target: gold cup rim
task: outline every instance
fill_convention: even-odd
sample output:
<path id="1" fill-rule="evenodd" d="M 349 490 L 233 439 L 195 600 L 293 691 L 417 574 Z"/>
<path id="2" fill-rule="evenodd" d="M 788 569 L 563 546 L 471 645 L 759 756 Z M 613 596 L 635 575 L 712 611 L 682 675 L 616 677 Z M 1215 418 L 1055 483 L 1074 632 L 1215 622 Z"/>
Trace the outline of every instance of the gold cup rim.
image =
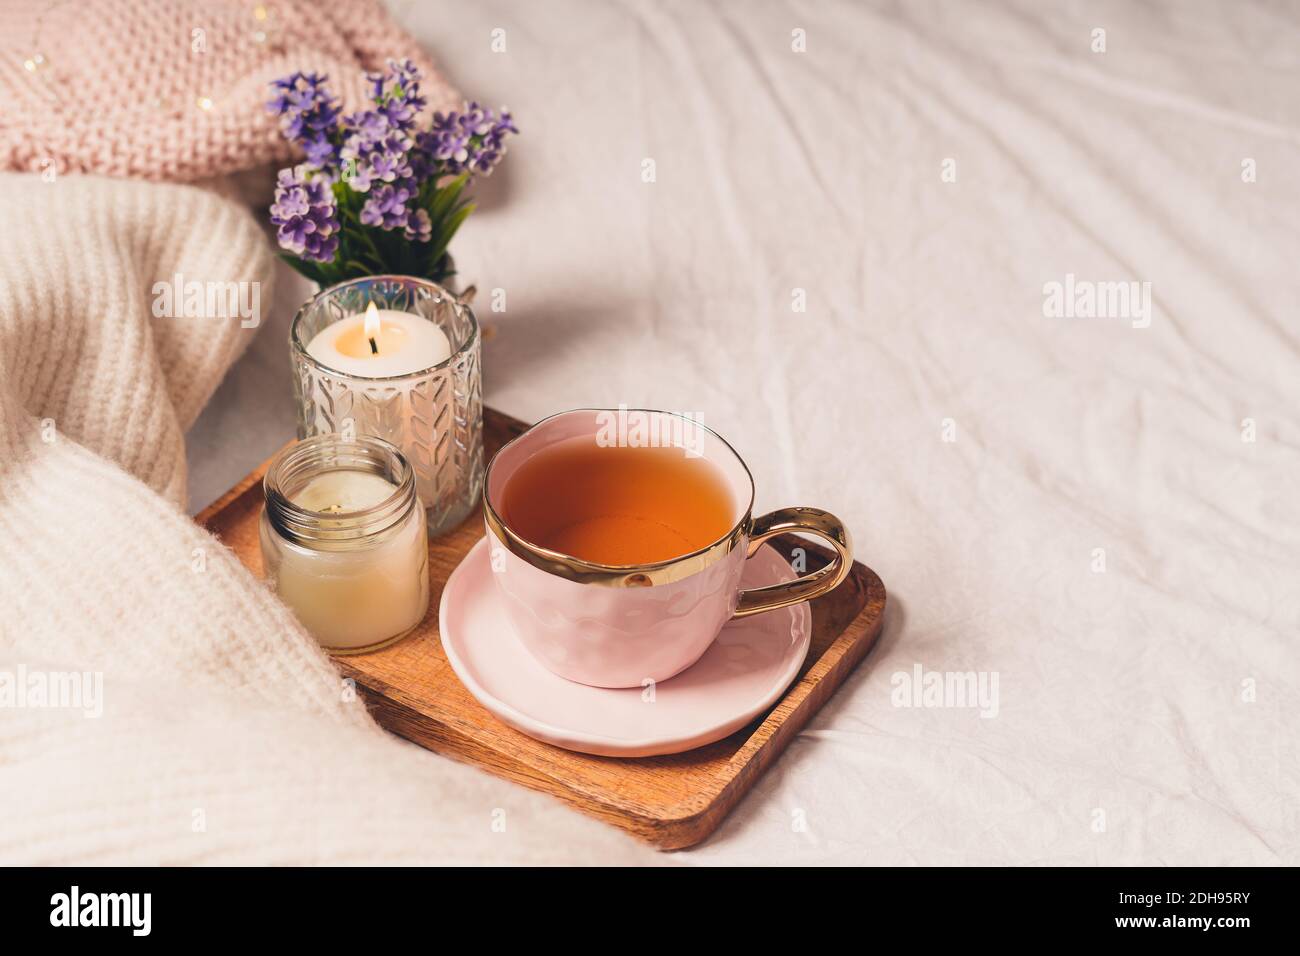
<path id="1" fill-rule="evenodd" d="M 692 576 L 730 554 L 750 534 L 755 487 L 749 466 L 731 444 L 716 431 L 696 419 L 671 411 L 643 408 L 620 408 L 578 407 L 554 413 L 540 420 L 499 448 L 486 466 L 481 494 L 486 524 L 500 543 L 511 552 L 539 570 L 579 583 L 615 587 L 644 587 L 670 583 Z M 493 506 L 489 493 L 494 465 L 505 451 L 548 422 L 574 413 L 641 412 L 678 418 L 706 431 L 720 442 L 739 464 L 747 480 L 749 496 L 741 517 L 730 530 L 711 543 L 688 553 L 656 562 L 628 565 L 612 565 L 592 562 L 530 542 L 509 527 Z"/>

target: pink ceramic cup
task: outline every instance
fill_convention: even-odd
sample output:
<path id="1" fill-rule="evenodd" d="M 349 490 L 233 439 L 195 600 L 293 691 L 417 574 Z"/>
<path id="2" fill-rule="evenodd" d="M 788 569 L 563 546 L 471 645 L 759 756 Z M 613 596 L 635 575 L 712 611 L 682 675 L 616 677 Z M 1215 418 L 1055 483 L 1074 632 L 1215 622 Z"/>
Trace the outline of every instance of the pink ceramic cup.
<path id="1" fill-rule="evenodd" d="M 728 620 L 809 600 L 839 586 L 853 561 L 848 533 L 835 516 L 812 507 L 785 508 L 753 519 L 754 484 L 747 467 L 726 441 L 694 420 L 668 412 L 620 409 L 577 409 L 545 419 L 502 448 L 487 467 L 484 490 L 484 509 L 494 578 L 518 638 L 540 663 L 560 676 L 583 684 L 614 688 L 642 686 L 669 679 L 698 660 Z M 706 459 L 718 468 L 731 490 L 735 510 L 732 530 L 705 548 L 658 563 L 632 566 L 596 565 L 528 542 L 502 520 L 502 494 L 511 477 L 525 460 L 553 443 L 585 435 L 604 445 L 634 431 Z M 744 562 L 768 537 L 789 532 L 811 532 L 828 540 L 838 554 L 827 566 L 789 582 L 744 591 L 739 586 Z"/>

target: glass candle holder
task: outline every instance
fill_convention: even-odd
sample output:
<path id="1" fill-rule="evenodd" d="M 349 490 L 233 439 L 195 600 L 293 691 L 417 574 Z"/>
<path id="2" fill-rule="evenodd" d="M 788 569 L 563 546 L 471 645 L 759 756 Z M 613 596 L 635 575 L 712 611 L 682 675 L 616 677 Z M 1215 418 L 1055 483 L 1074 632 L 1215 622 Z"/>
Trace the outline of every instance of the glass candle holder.
<path id="1" fill-rule="evenodd" d="M 434 536 L 462 522 L 476 508 L 483 481 L 482 402 L 479 325 L 471 309 L 443 287 L 417 277 L 385 275 L 348 281 L 323 290 L 303 306 L 293 320 L 290 333 L 299 439 L 333 432 L 347 438 L 371 434 L 398 446 L 414 468 L 417 494 L 426 507 L 428 533 Z M 309 354 L 308 347 L 322 329 L 347 318 L 364 314 L 370 306 L 407 313 L 435 324 L 447 338 L 451 355 L 440 363 L 405 374 L 371 377 L 333 368 Z"/>
<path id="2" fill-rule="evenodd" d="M 406 458 L 390 443 L 367 435 L 348 441 L 327 434 L 304 440 L 284 450 L 270 465 L 263 481 L 265 507 L 260 522 L 260 540 L 266 580 L 325 649 L 335 654 L 363 653 L 385 647 L 410 633 L 424 618 L 429 602 L 428 549 L 425 511 L 416 494 L 415 473 Z"/>

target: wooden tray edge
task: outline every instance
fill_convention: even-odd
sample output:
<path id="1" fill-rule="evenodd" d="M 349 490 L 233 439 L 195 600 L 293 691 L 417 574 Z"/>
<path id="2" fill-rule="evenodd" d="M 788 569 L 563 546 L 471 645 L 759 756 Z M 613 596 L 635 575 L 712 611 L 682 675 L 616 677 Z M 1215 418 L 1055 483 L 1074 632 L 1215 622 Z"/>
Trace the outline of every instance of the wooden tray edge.
<path id="1" fill-rule="evenodd" d="M 875 646 L 883 629 L 887 595 L 882 579 L 870 568 L 855 560 L 850 576 L 861 580 L 866 600 L 851 623 L 841 632 L 814 665 L 791 686 L 727 764 L 738 769 L 713 792 L 703 792 L 682 806 L 683 816 L 654 819 L 663 832 L 650 842 L 666 850 L 690 848 L 710 836 L 763 774 Z M 808 547 L 801 538 L 799 546 Z"/>
<path id="2" fill-rule="evenodd" d="M 866 599 L 852 621 L 805 674 L 793 683 L 732 757 L 727 766 L 737 768 L 732 775 L 713 778 L 716 785 L 701 790 L 688 801 L 669 809 L 666 815 L 648 816 L 631 805 L 609 803 L 607 793 L 570 785 L 541 773 L 520 774 L 521 764 L 507 764 L 502 751 L 486 745 L 429 714 L 402 701 L 403 693 L 370 675 L 352 668 L 345 658 L 334 658 L 335 665 L 362 690 L 377 723 L 389 732 L 422 746 L 422 737 L 440 744 L 428 750 L 491 772 L 493 767 L 509 771 L 508 778 L 561 800 L 587 815 L 597 817 L 662 850 L 686 849 L 703 841 L 715 830 L 802 729 L 874 647 L 882 630 L 887 596 L 883 582 L 872 569 L 855 560 L 850 576 L 860 585 Z M 405 734 L 393 728 L 407 723 L 422 733 Z M 801 547 L 810 547 L 806 541 L 798 538 Z"/>

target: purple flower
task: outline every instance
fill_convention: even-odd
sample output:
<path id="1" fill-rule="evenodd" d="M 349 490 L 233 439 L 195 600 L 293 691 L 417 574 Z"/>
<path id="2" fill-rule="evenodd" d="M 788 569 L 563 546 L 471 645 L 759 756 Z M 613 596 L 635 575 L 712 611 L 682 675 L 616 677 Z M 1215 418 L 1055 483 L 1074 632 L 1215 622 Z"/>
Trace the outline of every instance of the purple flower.
<path id="1" fill-rule="evenodd" d="M 489 175 L 506 151 L 505 139 L 507 135 L 518 131 L 509 112 L 503 108 L 499 116 L 475 103 L 469 103 L 463 113 L 435 113 L 431 131 L 417 134 L 416 147 L 423 155 L 412 164 L 419 169 L 428 167 L 439 175 L 456 175 L 466 172 L 476 175 Z"/>
<path id="2" fill-rule="evenodd" d="M 337 150 L 325 134 L 317 134 L 313 139 L 303 141 L 302 145 L 308 164 L 322 170 L 331 169 L 337 165 Z"/>
<path id="3" fill-rule="evenodd" d="M 432 223 L 428 212 L 423 208 L 413 211 L 405 228 L 404 235 L 408 241 L 423 242 L 429 242 L 432 237 Z"/>
<path id="4" fill-rule="evenodd" d="M 347 115 L 343 119 L 343 134 L 345 138 L 358 137 L 369 139 L 375 139 L 383 137 L 390 129 L 391 125 L 387 117 L 382 113 L 372 110 Z"/>
<path id="5" fill-rule="evenodd" d="M 402 182 L 393 185 L 385 184 L 376 186 L 370 190 L 370 194 L 360 213 L 360 219 L 363 224 L 388 230 L 407 227 L 410 211 L 405 204 L 414 196 L 414 191 Z"/>
<path id="6" fill-rule="evenodd" d="M 424 182 L 436 174 L 437 168 L 434 160 L 429 150 L 424 144 L 430 135 L 426 131 L 415 134 L 412 147 L 408 155 L 408 159 L 411 171 L 411 177 L 416 184 Z"/>
<path id="7" fill-rule="evenodd" d="M 460 112 L 435 113 L 427 130 L 416 125 L 427 100 L 420 93 L 420 72 L 410 60 L 389 60 L 384 72 L 367 75 L 373 107 L 341 117 L 339 103 L 328 93 L 325 76 L 299 72 L 275 82 L 269 109 L 278 116 L 284 136 L 304 151 L 305 164 L 281 171 L 270 215 L 280 245 L 305 263 L 334 263 L 339 256 L 341 221 L 348 223 L 348 238 L 369 247 L 372 262 L 342 264 L 327 273 L 309 267 L 299 270 L 314 277 L 384 265 L 392 245 L 388 242 L 371 242 L 373 230 L 401 230 L 405 242 L 432 243 L 437 225 L 439 249 L 449 242 L 467 201 L 459 198 L 464 178 L 490 174 L 506 152 L 508 136 L 519 133 L 507 109 L 496 112 L 471 102 Z M 445 176 L 463 177 L 451 193 L 441 193 L 436 184 Z M 430 211 L 436 197 L 442 197 L 443 218 L 436 224 Z"/>
<path id="8" fill-rule="evenodd" d="M 444 116 L 440 113 L 435 113 L 432 130 L 419 135 L 418 141 L 434 161 L 441 164 L 445 173 L 456 174 L 462 171 L 469 157 L 470 135 L 463 131 L 458 121 L 458 116 L 454 113 Z"/>
<path id="9" fill-rule="evenodd" d="M 323 262 L 333 261 L 339 242 L 336 202 L 327 177 L 318 171 L 311 171 L 305 165 L 280 170 L 275 195 L 275 201 L 270 208 L 272 224 L 277 227 L 277 240 L 282 247 L 300 258 Z"/>
<path id="10" fill-rule="evenodd" d="M 274 96 L 267 104 L 267 109 L 280 117 L 281 129 L 285 137 L 303 149 L 311 166 L 328 171 L 333 168 L 337 161 L 333 140 L 339 113 L 339 105 L 325 86 L 326 76 L 299 72 L 275 81 L 271 84 Z"/>
<path id="11" fill-rule="evenodd" d="M 356 192 L 368 192 L 374 182 L 391 183 L 412 178 L 414 172 L 411 159 L 413 142 L 407 134 L 392 126 L 382 114 L 372 113 L 356 114 L 345 119 L 345 139 L 339 155 L 345 164 L 345 178 L 349 186 Z"/>
<path id="12" fill-rule="evenodd" d="M 406 131 L 410 130 L 414 124 L 416 114 L 426 106 L 426 99 L 419 95 L 419 69 L 409 60 L 397 61 L 390 58 L 387 62 L 388 69 L 382 74 L 366 74 L 371 90 L 371 97 L 381 114 L 396 128 Z"/>
<path id="13" fill-rule="evenodd" d="M 373 177 L 390 183 L 399 178 L 405 178 L 412 175 L 408 155 L 412 141 L 401 134 L 394 133 L 375 143 L 369 157 Z"/>

